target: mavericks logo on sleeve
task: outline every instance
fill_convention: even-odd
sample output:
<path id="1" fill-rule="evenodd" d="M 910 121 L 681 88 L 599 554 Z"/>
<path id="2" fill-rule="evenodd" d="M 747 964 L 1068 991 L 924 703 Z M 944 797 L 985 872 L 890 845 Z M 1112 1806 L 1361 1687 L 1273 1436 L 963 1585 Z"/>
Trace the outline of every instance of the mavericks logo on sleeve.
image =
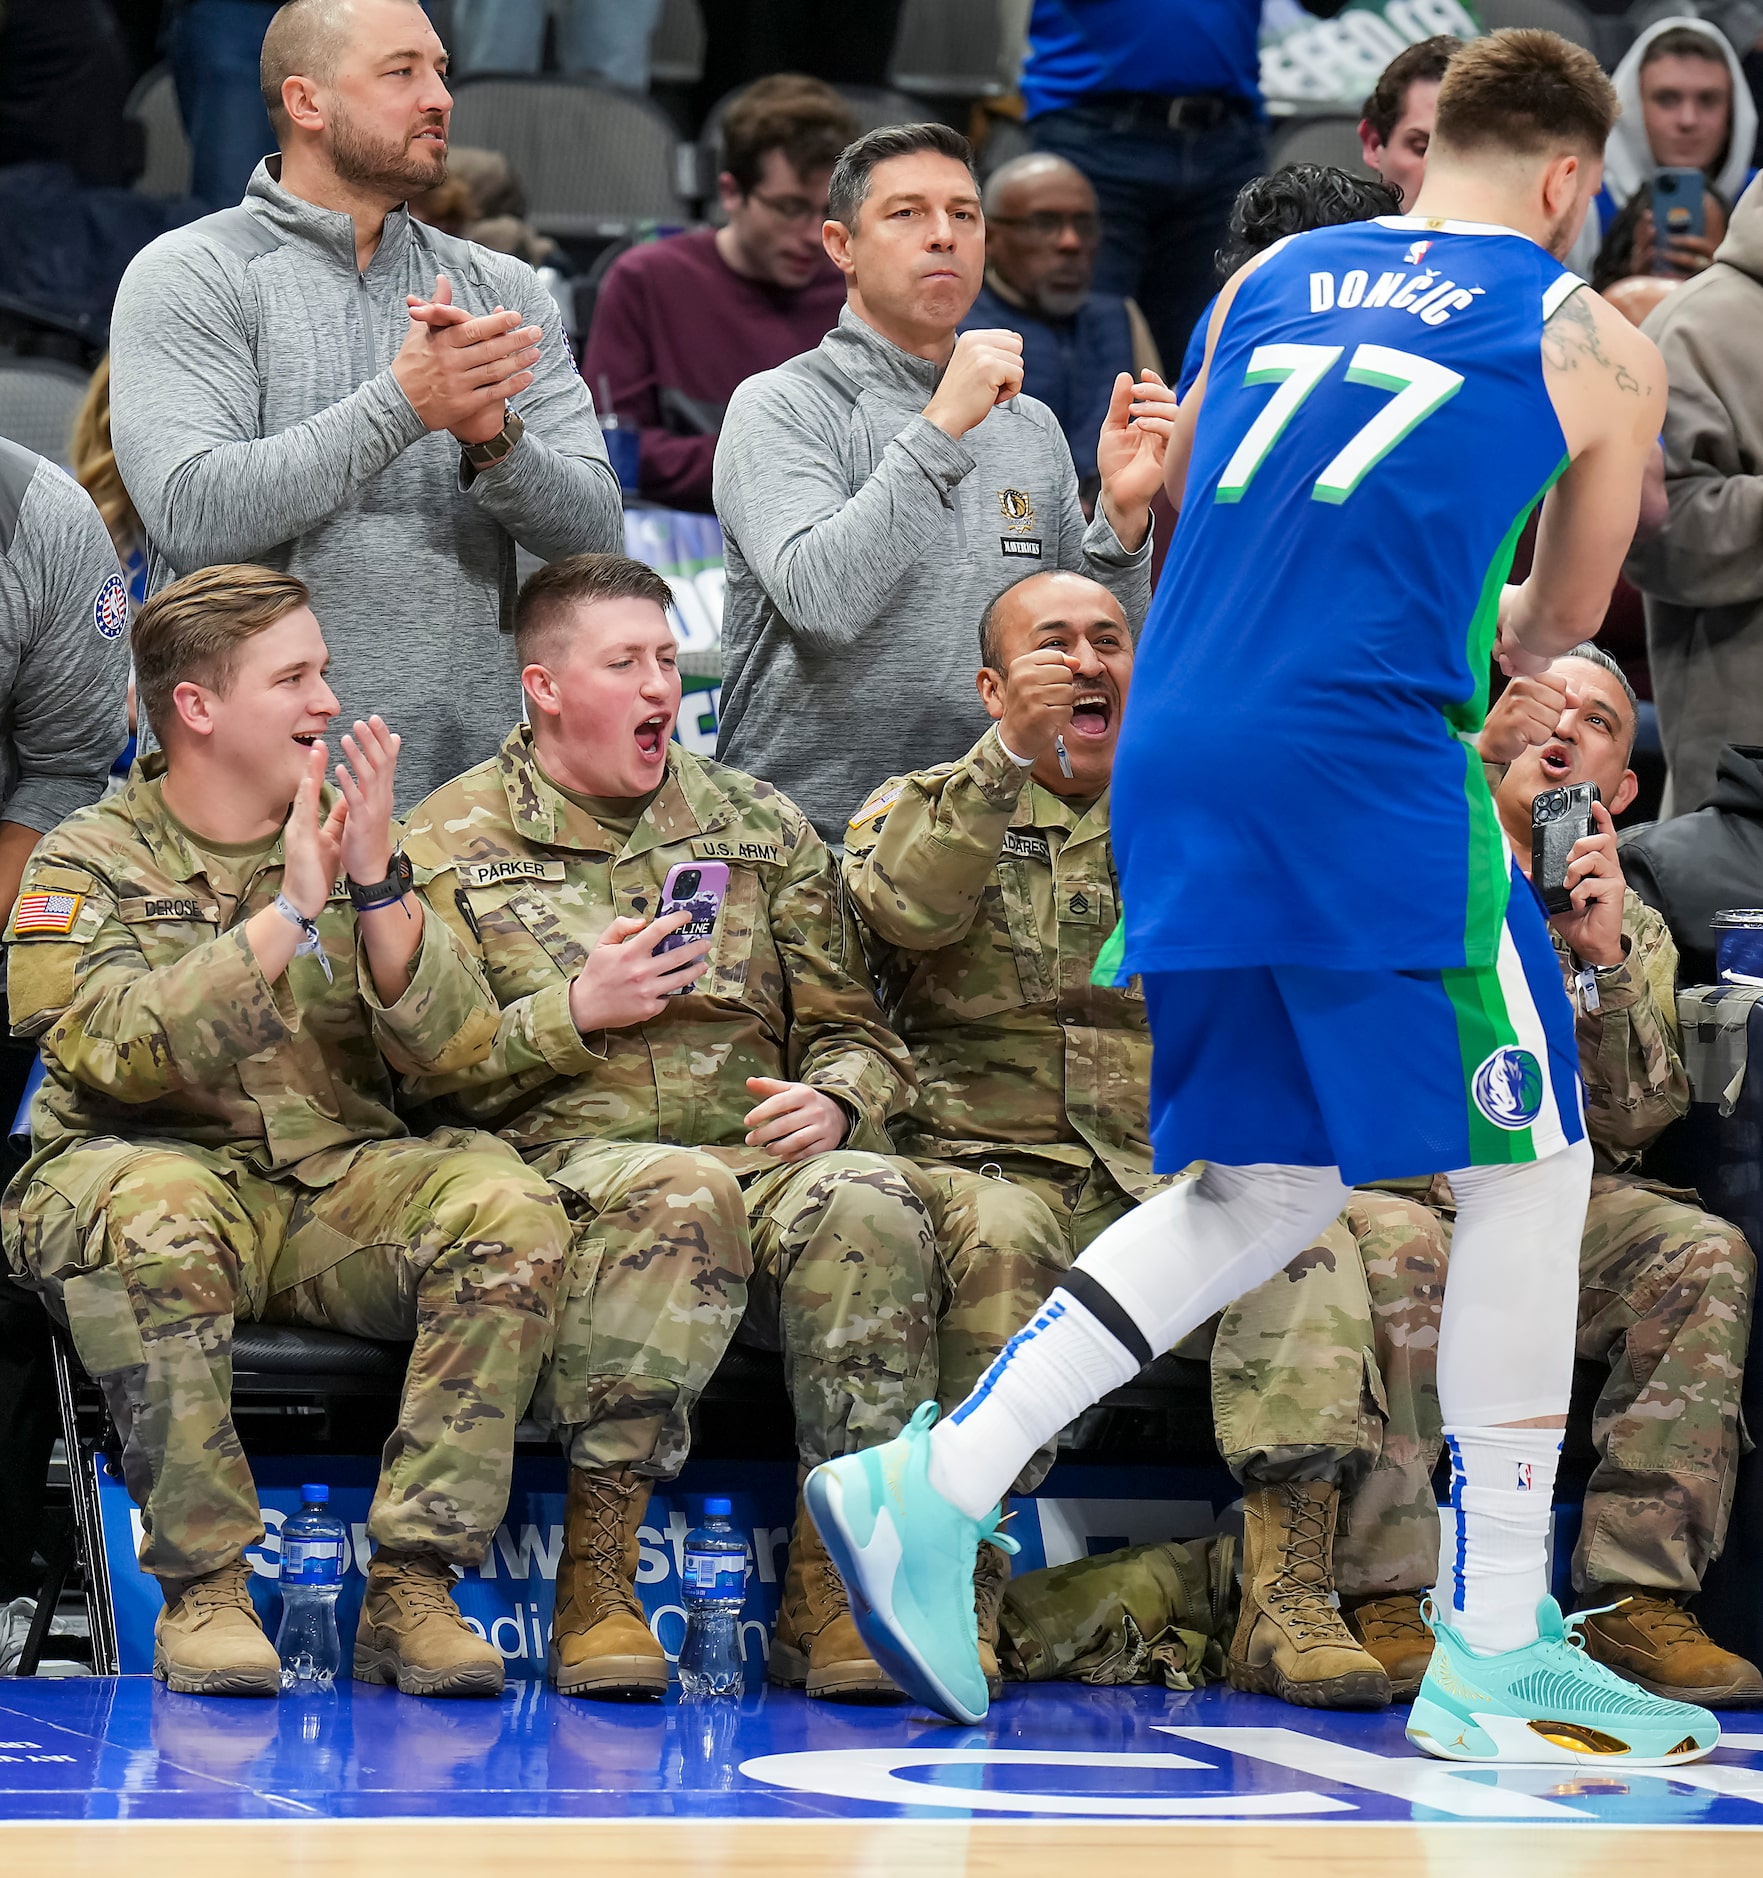
<path id="1" fill-rule="evenodd" d="M 94 623 L 101 636 L 108 640 L 118 639 L 128 626 L 128 602 L 126 586 L 120 574 L 111 574 L 101 587 L 94 601 Z"/>
<path id="2" fill-rule="evenodd" d="M 1472 1081 L 1473 1102 L 1488 1121 L 1503 1130 L 1515 1131 L 1532 1125 L 1540 1111 L 1544 1094 L 1544 1078 L 1540 1063 L 1531 1051 L 1511 1045 L 1494 1050 L 1477 1068 Z"/>

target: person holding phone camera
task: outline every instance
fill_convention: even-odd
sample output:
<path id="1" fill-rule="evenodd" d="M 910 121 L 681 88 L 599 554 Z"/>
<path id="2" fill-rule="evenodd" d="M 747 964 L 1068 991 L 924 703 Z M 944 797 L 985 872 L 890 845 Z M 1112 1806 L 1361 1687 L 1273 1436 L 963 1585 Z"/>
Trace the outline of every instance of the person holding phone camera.
<path id="1" fill-rule="evenodd" d="M 504 1012 L 496 1046 L 483 1064 L 413 1079 L 410 1090 L 497 1130 L 558 1188 L 577 1230 L 554 1352 L 532 1412 L 560 1432 L 571 1464 L 549 1671 L 560 1692 L 586 1696 L 663 1695 L 669 1666 L 635 1595 L 636 1533 L 655 1480 L 672 1478 L 687 1459 L 690 1412 L 736 1331 L 783 1353 L 803 1466 L 891 1437 L 935 1380 L 936 1252 L 929 1199 L 911 1163 L 893 1158 L 888 1121 L 908 1103 L 910 1060 L 877 1009 L 831 857 L 801 809 L 769 784 L 690 753 L 672 739 L 681 699 L 666 581 L 636 560 L 598 554 L 556 562 L 527 579 L 516 605 L 517 650 L 530 713 L 494 757 L 434 792 L 412 813 L 406 843 L 426 904 L 481 965 Z M 820 1696 L 890 1696 L 894 1687 L 862 1645 L 811 1521 L 798 1514 L 771 1663 L 772 1677 Z"/>
<path id="2" fill-rule="evenodd" d="M 1689 1106 L 1689 1086 L 1681 1056 L 1675 996 L 1677 952 L 1663 919 L 1625 883 L 1613 823 L 1637 790 L 1628 762 L 1636 725 L 1635 696 L 1613 659 L 1589 643 L 1509 686 L 1490 709 L 1479 739 L 1497 812 L 1517 863 L 1545 893 L 1559 886 L 1569 903 L 1548 922 L 1572 998 L 1595 1170 L 1580 1249 L 1577 1356 L 1611 1367 L 1593 1419 L 1598 1462 L 1589 1482 L 1571 1571 L 1590 1655 L 1659 1695 L 1709 1706 L 1745 1706 L 1763 1699 L 1763 1674 L 1712 1640 L 1687 1605 L 1724 1543 L 1742 1438 L 1739 1411 L 1757 1264 L 1739 1229 L 1636 1172 L 1641 1151 Z M 1432 1386 L 1436 1338 L 1415 1339 L 1409 1368 L 1385 1380 L 1391 1416 L 1413 1421 L 1426 1432 L 1409 1465 L 1409 1489 L 1386 1504 L 1379 1519 L 1353 1521 L 1376 1571 L 1400 1588 L 1385 1598 L 1385 1627 L 1424 1637 L 1418 1602 L 1433 1579 L 1432 1563 L 1398 1559 L 1404 1526 L 1390 1517 L 1396 1506 L 1429 1507 L 1441 1438 Z M 1558 876 L 1538 882 L 1533 865 L 1534 804 L 1588 784 L 1597 789 L 1589 831 L 1572 844 Z M 1447 1225 L 1456 1214 L 1448 1182 L 1434 1181 L 1429 1198 Z"/>
<path id="3" fill-rule="evenodd" d="M 1121 605 L 1098 583 L 1066 572 L 1028 576 L 991 603 L 980 620 L 978 691 L 992 725 L 962 760 L 894 778 L 874 790 L 845 833 L 844 879 L 885 1009 L 914 1054 L 921 1095 L 894 1132 L 933 1185 L 948 1302 L 938 1324 L 940 1404 L 957 1404 L 1101 1230 L 1169 1183 L 1153 1172 L 1148 1126 L 1151 1044 L 1142 989 L 1091 980 L 1120 905 L 1109 827 L 1109 783 L 1134 656 Z M 1376 1400 L 1413 1398 L 1393 1380 L 1406 1363 L 1409 1332 L 1430 1328 L 1425 1272 L 1441 1285 L 1446 1237 L 1434 1216 L 1408 1198 L 1366 1193 L 1286 1272 L 1247 1293 L 1182 1345 L 1182 1354 L 1211 1364 L 1219 1450 L 1243 1483 L 1248 1550 L 1243 1618 L 1228 1661 L 1232 1682 L 1315 1707 L 1373 1707 L 1392 1699 L 1386 1671 L 1341 1624 L 1329 1554 L 1342 1482 L 1363 1483 L 1362 1512 L 1381 1504 L 1386 1460 L 1415 1452 L 1419 1430 L 1380 1415 Z M 976 1575 L 981 1663 L 996 1694 L 998 1616 L 1009 1573 L 1004 1553 L 982 1545 Z M 1016 1477 L 1015 1492 L 1032 1492 L 1053 1460 L 1048 1442 Z M 1376 1593 L 1386 1580 L 1356 1575 L 1354 1543 L 1342 1541 L 1347 1590 Z M 1422 1528 L 1436 1553 L 1436 1511 L 1428 1499 Z M 1388 1541 L 1375 1548 L 1378 1569 L 1392 1570 Z"/>

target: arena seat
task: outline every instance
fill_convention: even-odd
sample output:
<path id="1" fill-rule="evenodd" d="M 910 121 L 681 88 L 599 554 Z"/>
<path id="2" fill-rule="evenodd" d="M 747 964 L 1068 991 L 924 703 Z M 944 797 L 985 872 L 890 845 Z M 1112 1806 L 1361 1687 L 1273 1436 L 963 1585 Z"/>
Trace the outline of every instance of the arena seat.
<path id="1" fill-rule="evenodd" d="M 55 360 L 0 352 L 0 436 L 65 467 L 70 463 L 73 422 L 87 390 L 88 376 L 74 366 Z"/>
<path id="2" fill-rule="evenodd" d="M 1312 164 L 1333 166 L 1356 176 L 1368 176 L 1359 139 L 1357 114 L 1326 114 L 1293 117 L 1274 130 L 1270 138 L 1267 162 L 1269 174 L 1289 164 Z"/>
<path id="3" fill-rule="evenodd" d="M 497 150 L 506 157 L 526 188 L 529 221 L 542 232 L 566 236 L 618 232 L 636 222 L 679 224 L 691 220 L 691 149 L 681 145 L 667 115 L 647 100 L 598 82 L 551 76 L 484 76 L 456 81 L 450 134 L 453 143 Z"/>
<path id="4" fill-rule="evenodd" d="M 183 197 L 189 194 L 192 171 L 191 149 L 185 133 L 169 67 L 163 64 L 151 68 L 136 82 L 124 106 L 125 115 L 141 124 L 145 138 L 146 165 L 133 186 L 137 192 L 154 197 Z"/>
<path id="5" fill-rule="evenodd" d="M 1015 88 L 1025 49 L 1030 7 L 1022 0 L 904 0 L 888 75 L 890 84 L 901 91 L 928 98 L 978 98 L 1004 95 Z"/>
<path id="6" fill-rule="evenodd" d="M 1479 0 L 1478 12 L 1486 31 L 1525 28 L 1548 30 L 1596 54 L 1600 49 L 1600 36 L 1589 13 L 1573 0 Z"/>
<path id="7" fill-rule="evenodd" d="M 696 83 L 702 73 L 705 44 L 705 34 L 701 12 L 695 0 L 665 0 L 650 45 L 650 67 L 652 83 L 688 85 Z"/>

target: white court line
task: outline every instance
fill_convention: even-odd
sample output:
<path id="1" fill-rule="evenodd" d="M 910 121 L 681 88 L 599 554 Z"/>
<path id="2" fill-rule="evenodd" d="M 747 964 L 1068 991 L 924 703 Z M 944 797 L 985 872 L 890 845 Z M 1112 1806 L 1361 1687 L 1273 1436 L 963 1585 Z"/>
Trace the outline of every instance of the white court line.
<path id="1" fill-rule="evenodd" d="M 1309 1777 L 1332 1779 L 1462 1818 L 1596 1821 L 1596 1813 L 1537 1796 L 1517 1793 L 1462 1776 L 1431 1759 L 1387 1757 L 1287 1728 L 1219 1727 L 1182 1727 L 1156 1723 L 1155 1730 L 1207 1746 L 1259 1759 Z"/>

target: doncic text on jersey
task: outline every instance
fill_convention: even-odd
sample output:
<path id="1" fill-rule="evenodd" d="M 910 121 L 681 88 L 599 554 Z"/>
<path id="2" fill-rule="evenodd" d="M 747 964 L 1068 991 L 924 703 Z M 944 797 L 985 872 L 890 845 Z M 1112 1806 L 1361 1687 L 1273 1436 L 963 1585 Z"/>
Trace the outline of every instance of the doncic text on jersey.
<path id="1" fill-rule="evenodd" d="M 1389 307 L 1409 312 L 1430 326 L 1441 326 L 1457 311 L 1468 308 L 1485 290 L 1480 287 L 1465 288 L 1425 267 L 1410 273 L 1407 268 L 1379 272 L 1374 283 L 1366 269 L 1351 269 L 1338 277 L 1326 271 L 1314 271 L 1309 274 L 1310 312 L 1319 314 L 1338 309 Z M 1410 264 L 1419 261 L 1420 254 L 1410 250 Z M 1415 244 L 1422 254 L 1428 244 Z"/>

